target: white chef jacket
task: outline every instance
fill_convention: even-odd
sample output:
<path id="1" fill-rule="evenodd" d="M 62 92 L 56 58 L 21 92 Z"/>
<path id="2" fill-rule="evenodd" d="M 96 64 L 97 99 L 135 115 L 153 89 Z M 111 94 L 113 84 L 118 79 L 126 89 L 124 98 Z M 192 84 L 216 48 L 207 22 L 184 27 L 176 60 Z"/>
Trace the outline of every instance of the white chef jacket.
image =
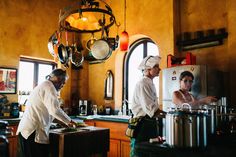
<path id="1" fill-rule="evenodd" d="M 51 123 L 53 120 L 55 118 L 65 123 L 65 124 L 69 124 L 71 120 L 71 118 L 60 108 L 60 104 L 58 100 L 58 93 L 52 82 L 48 80 L 46 80 L 41 84 L 34 89 L 29 98 L 26 105 L 26 109 L 20 122 L 18 127 L 17 134 L 21 133 L 21 134 L 26 140 L 35 130 L 35 142 L 44 144 L 48 144 L 49 142 L 49 131 Z"/>
<path id="2" fill-rule="evenodd" d="M 156 89 L 153 83 L 152 79 L 148 78 L 149 77 L 144 76 L 136 85 L 133 96 L 133 100 L 131 108 L 132 112 L 134 115 L 134 117 L 143 116 L 148 115 L 149 117 L 153 117 L 159 106 L 158 101 L 158 99 L 156 93 Z"/>

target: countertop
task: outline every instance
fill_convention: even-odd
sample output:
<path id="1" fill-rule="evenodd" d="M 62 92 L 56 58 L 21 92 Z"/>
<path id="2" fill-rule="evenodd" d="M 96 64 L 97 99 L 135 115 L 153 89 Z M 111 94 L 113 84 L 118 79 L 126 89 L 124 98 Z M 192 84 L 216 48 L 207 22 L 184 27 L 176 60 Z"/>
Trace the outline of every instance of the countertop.
<path id="1" fill-rule="evenodd" d="M 5 121 L 6 121 L 10 124 L 8 125 L 13 125 L 18 124 L 21 119 L 22 118 L 0 118 L 0 120 Z"/>
<path id="2" fill-rule="evenodd" d="M 77 121 L 92 120 L 109 121 L 113 122 L 128 123 L 128 121 L 130 117 L 131 116 L 121 115 L 90 115 L 86 116 L 70 116 L 73 120 Z M 21 119 L 22 118 L 0 118 L 0 120 L 6 121 L 10 124 L 8 125 L 13 125 L 18 124 Z"/>
<path id="3" fill-rule="evenodd" d="M 90 115 L 88 116 L 71 116 L 71 118 L 77 120 L 75 119 L 88 120 L 95 120 L 106 121 L 119 122 L 124 123 L 128 123 L 128 121 L 130 117 L 131 116 L 121 115 Z"/>

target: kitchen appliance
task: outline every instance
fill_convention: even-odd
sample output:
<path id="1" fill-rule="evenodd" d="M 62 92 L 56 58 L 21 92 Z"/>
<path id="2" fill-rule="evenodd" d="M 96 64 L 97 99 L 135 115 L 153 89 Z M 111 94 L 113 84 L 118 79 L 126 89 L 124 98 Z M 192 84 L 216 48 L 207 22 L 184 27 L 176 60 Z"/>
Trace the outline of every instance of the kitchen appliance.
<path id="1" fill-rule="evenodd" d="M 0 151 L 1 157 L 9 157 L 9 151 L 8 153 L 9 147 L 9 143 L 7 138 L 6 137 L 6 136 L 0 134 Z"/>
<path id="2" fill-rule="evenodd" d="M 3 157 L 9 157 L 9 142 L 7 138 L 8 136 L 12 136 L 13 132 L 13 129 L 9 127 L 8 128 L 9 124 L 7 121 L 4 121 L 0 120 L 0 156 Z"/>
<path id="3" fill-rule="evenodd" d="M 207 118 L 207 111 L 203 110 L 192 110 L 189 104 L 187 109 L 184 108 L 176 109 L 169 110 L 166 115 L 166 142 L 172 147 L 185 147 L 183 148 L 190 147 L 199 147 L 203 148 L 207 146 L 207 124 L 206 126 Z"/>
<path id="4" fill-rule="evenodd" d="M 83 100 L 79 100 L 79 115 L 87 115 L 87 107 L 84 103 Z"/>
<path id="5" fill-rule="evenodd" d="M 208 67 L 205 65 L 182 65 L 184 66 L 179 66 L 168 68 L 162 70 L 163 74 L 163 103 L 162 101 L 163 109 L 164 111 L 168 111 L 168 108 L 176 107 L 174 106 L 176 105 L 172 104 L 172 93 L 180 88 L 179 79 L 180 74 L 184 71 L 190 71 L 194 76 L 194 81 L 192 85 L 191 92 L 195 98 L 201 98 L 206 96 L 209 95 L 215 96 L 219 98 L 223 95 L 222 91 L 224 91 L 222 86 L 223 82 L 223 76 L 222 72 L 213 69 Z"/>
<path id="6" fill-rule="evenodd" d="M 20 117 L 19 116 L 19 103 L 14 102 L 16 103 L 11 103 L 11 114 L 10 112 L 11 116 L 11 117 L 16 118 Z"/>
<path id="7" fill-rule="evenodd" d="M 216 132 L 217 120 L 216 122 L 217 118 L 217 112 L 216 108 L 217 108 L 216 104 L 212 104 L 214 105 L 207 105 L 203 106 L 203 108 L 206 112 L 207 110 L 208 115 L 207 116 L 207 130 L 208 134 L 215 134 Z"/>
<path id="8" fill-rule="evenodd" d="M 92 113 L 92 105 L 91 101 L 87 100 L 79 100 L 79 115 L 86 116 L 87 115 L 91 115 Z"/>

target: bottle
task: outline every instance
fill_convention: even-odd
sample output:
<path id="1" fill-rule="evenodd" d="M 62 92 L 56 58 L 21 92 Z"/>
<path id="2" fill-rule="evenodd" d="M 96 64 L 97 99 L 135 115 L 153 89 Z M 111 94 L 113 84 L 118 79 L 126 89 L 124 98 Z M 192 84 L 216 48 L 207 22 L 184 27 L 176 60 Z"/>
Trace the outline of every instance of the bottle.
<path id="1" fill-rule="evenodd" d="M 122 115 L 121 108 L 118 113 L 118 115 Z"/>
<path id="2" fill-rule="evenodd" d="M 126 105 L 124 103 L 123 106 L 123 115 L 127 115 Z"/>
<path id="3" fill-rule="evenodd" d="M 93 115 L 97 115 L 97 105 L 94 104 L 93 107 Z"/>

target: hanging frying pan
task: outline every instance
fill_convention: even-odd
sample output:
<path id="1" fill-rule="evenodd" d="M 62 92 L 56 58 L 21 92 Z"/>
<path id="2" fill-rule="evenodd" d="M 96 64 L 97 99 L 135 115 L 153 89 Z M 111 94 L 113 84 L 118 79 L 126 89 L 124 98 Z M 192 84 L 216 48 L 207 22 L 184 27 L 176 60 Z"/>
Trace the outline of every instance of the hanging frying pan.
<path id="1" fill-rule="evenodd" d="M 55 52 L 54 51 L 54 45 L 58 44 L 57 33 L 57 31 L 55 31 L 50 37 L 48 41 L 48 49 L 50 54 L 54 57 Z"/>
<path id="2" fill-rule="evenodd" d="M 58 52 L 59 62 L 60 60 L 61 64 L 65 64 L 68 63 L 69 58 L 68 60 L 68 54 L 66 48 L 63 44 L 60 44 L 58 47 Z"/>
<path id="3" fill-rule="evenodd" d="M 112 52 L 110 47 L 107 41 L 102 39 L 98 39 L 100 40 L 95 41 L 93 45 L 91 47 L 91 52 L 94 58 L 101 60 L 107 59 L 111 54 L 111 52 Z"/>
<path id="4" fill-rule="evenodd" d="M 84 60 L 84 57 L 80 51 L 79 52 L 76 46 L 74 46 L 71 58 L 71 62 L 76 66 L 78 67 L 81 66 Z"/>
<path id="5" fill-rule="evenodd" d="M 95 35 L 93 33 L 91 39 L 87 41 L 86 46 L 86 48 L 90 51 L 91 51 L 91 47 L 97 39 L 93 36 Z"/>
<path id="6" fill-rule="evenodd" d="M 79 47 L 76 46 L 75 39 L 75 32 L 74 35 L 74 39 L 73 37 L 74 43 L 72 47 L 71 60 L 72 64 L 73 64 L 77 67 L 81 66 L 84 60 L 84 57 L 81 51 L 80 49 L 79 51 Z"/>
<path id="7" fill-rule="evenodd" d="M 108 42 L 105 40 L 104 35 L 105 28 L 104 27 L 105 21 L 105 17 L 103 17 L 103 21 L 100 21 L 100 25 L 102 26 L 102 34 L 101 39 L 95 41 L 93 45 L 91 47 L 91 52 L 94 58 L 95 58 L 99 60 L 104 60 L 108 58 L 111 54 L 112 51 L 110 47 Z M 108 37 L 108 32 L 107 35 Z"/>
<path id="8" fill-rule="evenodd" d="M 60 32 L 56 31 L 55 34 L 58 41 L 57 43 L 53 45 L 54 53 L 54 61 L 57 62 L 58 62 L 58 57 L 59 59 L 58 54 L 58 48 L 60 44 L 60 40 L 61 36 Z"/>
<path id="9" fill-rule="evenodd" d="M 71 58 L 69 58 L 72 51 L 71 47 L 69 46 L 64 46 L 63 44 L 59 44 L 57 48 L 58 52 L 58 56 L 59 60 L 61 63 L 62 64 L 67 68 L 69 67 L 69 59 Z M 68 45 L 67 36 L 67 31 L 66 34 L 66 40 L 67 44 L 65 45 Z"/>
<path id="10" fill-rule="evenodd" d="M 70 57 L 72 53 L 72 48 L 73 47 L 69 46 L 68 39 L 68 33 L 66 30 L 65 34 L 66 40 L 66 44 L 65 48 L 67 52 L 68 59 L 70 59 Z"/>

